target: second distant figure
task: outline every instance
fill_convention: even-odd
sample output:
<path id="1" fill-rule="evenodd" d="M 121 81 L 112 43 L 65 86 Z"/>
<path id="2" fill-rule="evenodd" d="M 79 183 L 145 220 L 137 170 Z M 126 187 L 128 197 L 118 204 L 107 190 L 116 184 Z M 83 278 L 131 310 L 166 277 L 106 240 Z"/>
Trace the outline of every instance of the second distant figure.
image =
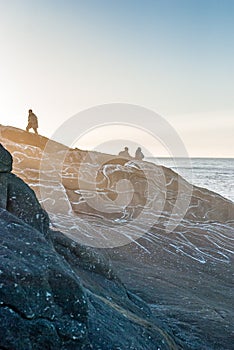
<path id="1" fill-rule="evenodd" d="M 26 131 L 28 131 L 32 128 L 34 130 L 35 134 L 38 134 L 38 130 L 37 132 L 38 126 L 38 119 L 36 115 L 35 115 L 31 109 L 29 109 L 28 122 L 28 126 L 27 124 Z"/>
<path id="2" fill-rule="evenodd" d="M 138 147 L 135 153 L 135 159 L 139 160 L 143 160 L 144 156 L 144 154 L 142 152 L 140 147 Z"/>

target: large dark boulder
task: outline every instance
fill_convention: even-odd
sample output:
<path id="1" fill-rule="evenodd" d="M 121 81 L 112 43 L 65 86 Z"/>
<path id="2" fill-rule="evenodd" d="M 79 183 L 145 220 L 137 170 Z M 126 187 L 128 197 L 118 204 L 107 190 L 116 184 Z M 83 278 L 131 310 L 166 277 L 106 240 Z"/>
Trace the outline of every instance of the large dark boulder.
<path id="1" fill-rule="evenodd" d="M 88 343 L 87 322 L 87 303 L 84 290 L 80 279 L 58 253 L 52 247 L 41 233 L 6 211 L 0 210 L 0 239 L 1 243 L 0 250 L 0 318 L 1 322 L 0 331 L 0 348 L 12 350 L 17 349 L 50 349 L 71 348 L 72 344 L 76 344 L 78 349 L 83 345 Z"/>
<path id="2" fill-rule="evenodd" d="M 109 350 L 118 349 L 153 350 L 158 348 L 162 349 L 176 349 L 174 341 L 168 334 L 153 318 L 147 305 L 138 297 L 128 291 L 114 272 L 107 256 L 94 249 L 82 246 L 74 242 L 59 232 L 50 232 L 50 242 L 46 239 L 42 233 L 6 211 L 0 209 L 0 310 L 0 349 L 18 350 L 45 349 L 84 349 Z"/>

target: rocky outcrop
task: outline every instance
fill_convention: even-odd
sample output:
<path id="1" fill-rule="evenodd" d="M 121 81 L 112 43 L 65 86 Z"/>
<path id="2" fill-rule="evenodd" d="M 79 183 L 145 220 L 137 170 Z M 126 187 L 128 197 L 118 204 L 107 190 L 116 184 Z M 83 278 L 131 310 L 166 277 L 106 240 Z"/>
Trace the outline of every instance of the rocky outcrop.
<path id="1" fill-rule="evenodd" d="M 135 163 L 119 157 L 95 152 L 87 152 L 77 149 L 72 149 L 41 136 L 31 134 L 16 128 L 0 126 L 0 131 L 3 145 L 12 153 L 14 160 L 13 172 L 33 188 L 39 199 L 42 189 L 46 198 L 42 198 L 48 208 L 47 211 L 53 211 L 53 205 L 58 210 L 58 202 L 62 203 L 66 193 L 66 199 L 75 214 L 103 216 L 108 219 L 116 219 L 124 217 L 137 217 L 147 201 L 147 187 L 150 186 L 150 198 L 151 204 L 149 211 L 157 214 L 158 206 L 163 214 L 171 215 L 176 206 L 179 212 L 185 200 L 191 193 L 191 197 L 188 201 L 187 209 L 183 215 L 185 219 L 196 222 L 218 221 L 223 222 L 234 220 L 234 203 L 209 190 L 190 185 L 176 173 L 170 169 L 147 162 Z M 115 184 L 124 180 L 129 181 L 134 190 L 133 198 L 126 204 L 116 210 L 115 201 L 118 196 Z M 87 198 L 97 197 L 101 194 L 105 201 L 108 209 L 101 210 L 91 205 Z M 180 186 L 182 190 L 181 201 L 177 202 Z M 112 206 L 114 210 L 108 210 Z M 167 221 L 165 215 L 163 220 Z M 128 202 L 128 198 L 124 201 Z"/>
<path id="2" fill-rule="evenodd" d="M 6 302 L 1 310 L 4 314 L 4 326 L 0 338 L 12 340 L 9 350 L 17 348 L 22 334 L 26 336 L 28 348 L 46 347 L 47 333 L 51 334 L 47 348 L 116 350 L 121 349 L 139 350 L 143 349 L 224 350 L 232 349 L 234 313 L 232 308 L 233 298 L 232 284 L 233 268 L 234 203 L 208 190 L 192 186 L 170 169 L 145 162 L 141 164 L 116 157 L 93 152 L 87 153 L 77 149 L 73 150 L 52 141 L 52 149 L 50 154 L 46 146 L 49 140 L 14 128 L 0 126 L 3 145 L 14 155 L 13 171 L 33 189 L 38 196 L 44 190 L 44 196 L 39 198 L 41 204 L 48 208 L 52 227 L 67 233 L 48 230 L 48 223 L 44 223 L 47 233 L 42 228 L 40 219 L 36 220 L 36 213 L 42 211 L 35 197 L 24 183 L 9 172 L 3 173 L 0 198 L 3 203 L 1 214 L 1 270 L 5 267 L 4 278 L 0 277 L 0 283 L 18 278 L 9 262 L 14 256 L 14 266 L 25 264 L 32 271 L 29 279 L 22 265 L 22 279 L 17 279 L 17 284 L 22 286 L 23 294 L 19 294 L 21 300 L 29 300 L 32 309 L 37 302 L 28 282 L 32 279 L 33 290 L 50 290 L 51 296 L 47 303 L 41 298 L 34 317 L 22 306 L 12 283 L 8 283 L 8 292 L 15 297 L 11 305 L 5 294 L 0 294 Z M 124 182 L 131 182 L 134 194 L 125 206 L 118 195 L 117 185 L 121 184 L 119 193 L 125 193 Z M 80 300 L 84 297 L 85 304 L 81 305 L 82 315 L 70 315 L 73 296 Z M 177 215 L 186 203 L 187 207 L 184 216 L 170 232 L 167 228 L 168 220 L 177 221 Z M 90 199 L 98 197 L 105 200 L 107 211 L 97 210 Z M 50 275 L 57 276 L 57 269 L 62 271 L 62 278 L 71 288 L 71 295 L 61 282 L 61 293 L 55 294 L 60 285 L 60 279 Z M 15 190 L 18 194 L 10 213 L 6 210 Z M 36 210 L 30 212 L 30 206 L 22 200 L 27 194 L 30 198 L 29 203 L 34 203 Z M 91 248 L 83 244 L 91 242 L 100 247 L 103 239 L 105 249 Z M 190 188 L 191 197 L 182 192 L 178 202 L 179 186 L 183 189 Z M 55 316 L 44 313 L 44 309 L 51 306 Z M 18 320 L 25 325 L 17 334 Z M 45 168 L 40 166 L 43 156 L 47 163 Z M 51 328 L 43 328 L 45 317 Z M 153 191 L 147 192 L 147 181 Z M 24 272 L 28 281 L 24 283 Z M 8 318 L 12 313 L 16 318 Z M 79 293 L 75 295 L 76 285 Z M 25 214 L 20 216 L 21 209 Z M 37 275 L 40 282 L 37 286 Z M 34 258 L 30 257 L 32 250 Z M 57 170 L 61 170 L 58 177 Z"/>
<path id="3" fill-rule="evenodd" d="M 0 319 L 0 349 L 16 350 L 67 349 L 101 350 L 126 349 L 148 350 L 158 348 L 167 350 L 178 348 L 174 340 L 152 315 L 148 306 L 137 296 L 127 290 L 113 269 L 108 257 L 104 252 L 83 246 L 74 242 L 65 236 L 61 232 L 49 230 L 46 213 L 41 208 L 32 190 L 21 180 L 12 174 L 8 173 L 1 173 L 0 184 L 4 179 L 7 190 L 1 196 L 6 195 L 6 208 L 0 208 Z"/>
<path id="4" fill-rule="evenodd" d="M 52 245 L 41 233 L 6 211 L 0 210 L 0 238 L 1 242 L 0 251 L 0 349 L 16 350 L 47 349 L 94 349 L 99 350 L 126 349 L 155 349 L 155 344 L 162 349 L 177 349 L 175 342 L 172 338 L 156 321 L 152 316 L 146 304 L 132 293 L 128 292 L 113 270 L 108 259 L 100 252 L 80 246 L 67 238 L 59 232 L 51 232 Z"/>
<path id="5" fill-rule="evenodd" d="M 80 279 L 69 267 L 61 256 L 59 256 L 41 233 L 6 211 L 1 210 L 0 215 L 1 228 L 0 233 L 1 246 L 0 272 L 0 317 L 1 321 L 0 334 L 0 348 L 12 350 L 17 349 L 47 349 L 72 348 L 76 343 L 79 349 L 82 344 L 88 344 L 87 325 L 87 303 Z"/>

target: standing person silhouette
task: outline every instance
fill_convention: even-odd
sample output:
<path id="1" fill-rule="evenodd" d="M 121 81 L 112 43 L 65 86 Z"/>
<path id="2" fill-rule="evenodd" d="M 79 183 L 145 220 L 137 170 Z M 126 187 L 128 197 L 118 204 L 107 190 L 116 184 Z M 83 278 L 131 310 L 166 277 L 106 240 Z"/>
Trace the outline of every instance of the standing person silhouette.
<path id="1" fill-rule="evenodd" d="M 142 152 L 140 147 L 138 147 L 135 153 L 135 159 L 139 160 L 143 160 L 144 156 L 144 154 Z"/>
<path id="2" fill-rule="evenodd" d="M 29 109 L 28 122 L 28 126 L 27 124 L 26 131 L 28 131 L 32 128 L 34 130 L 35 134 L 38 134 L 37 130 L 38 126 L 38 119 L 36 115 L 35 115 L 31 109 Z"/>

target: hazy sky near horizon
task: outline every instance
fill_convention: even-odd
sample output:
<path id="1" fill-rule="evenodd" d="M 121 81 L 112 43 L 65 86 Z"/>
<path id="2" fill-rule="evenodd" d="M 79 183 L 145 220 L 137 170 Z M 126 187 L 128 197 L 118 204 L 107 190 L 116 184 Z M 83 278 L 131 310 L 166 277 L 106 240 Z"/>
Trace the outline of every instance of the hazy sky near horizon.
<path id="1" fill-rule="evenodd" d="M 39 130 L 40 134 L 50 137 L 66 120 L 80 111 L 93 106 L 115 102 L 135 104 L 149 108 L 165 118 L 179 134 L 190 156 L 234 157 L 234 1 L 230 0 L 73 0 L 16 0 L 8 1 L 0 0 L 0 123 L 25 129 L 27 122 L 27 111 L 31 107 L 39 117 Z M 80 147 L 87 148 L 95 146 L 99 142 L 94 133 L 82 140 Z M 147 137 L 142 136 L 140 145 L 147 147 Z M 122 135 L 113 130 L 113 138 L 119 139 Z M 108 129 L 108 140 L 112 132 Z M 105 133 L 103 133 L 103 143 L 105 143 Z"/>

